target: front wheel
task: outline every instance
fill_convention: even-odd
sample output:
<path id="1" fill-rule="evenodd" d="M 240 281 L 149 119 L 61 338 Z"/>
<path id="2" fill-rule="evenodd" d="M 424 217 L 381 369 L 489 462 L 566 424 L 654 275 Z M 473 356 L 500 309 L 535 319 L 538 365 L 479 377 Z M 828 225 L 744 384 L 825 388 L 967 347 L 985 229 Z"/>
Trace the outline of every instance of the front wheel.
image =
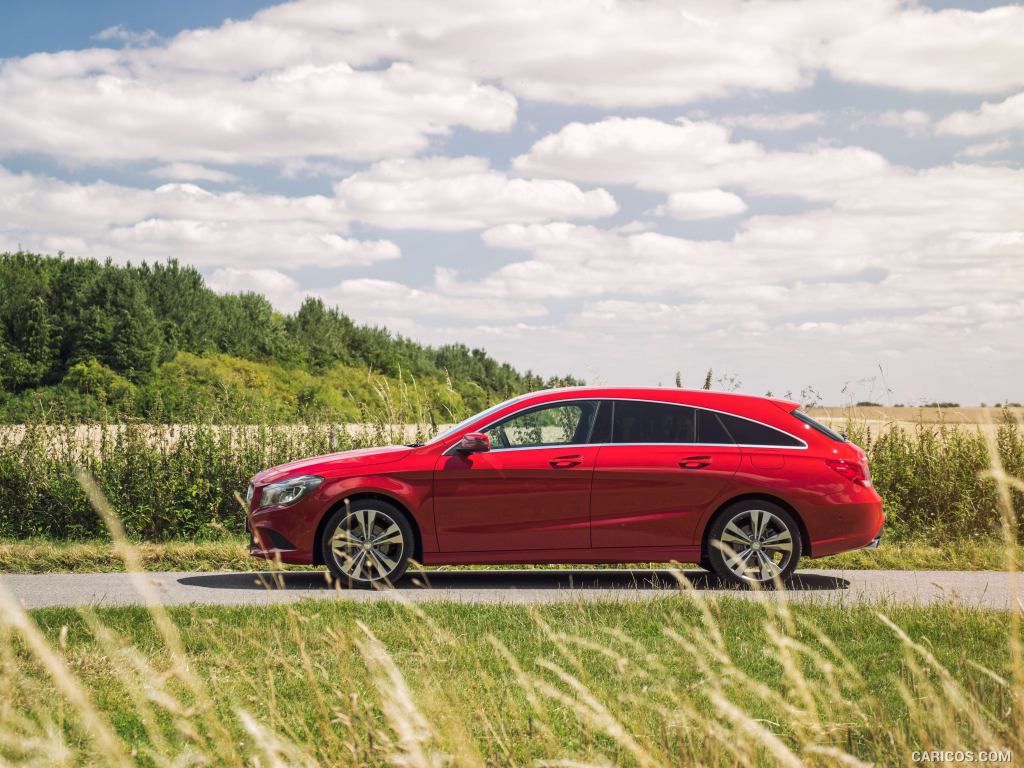
<path id="1" fill-rule="evenodd" d="M 346 503 L 332 514 L 324 530 L 321 546 L 322 560 L 343 586 L 361 588 L 392 584 L 404 574 L 413 551 L 413 532 L 406 516 L 392 504 L 374 499 L 363 499 Z"/>
<path id="2" fill-rule="evenodd" d="M 783 583 L 789 580 L 796 568 L 802 553 L 802 542 L 798 526 L 792 516 L 778 505 L 768 502 L 749 501 L 738 503 L 728 508 L 713 524 L 708 534 L 706 549 L 706 556 L 713 571 L 722 579 L 739 584 L 769 586 L 777 581 Z"/>

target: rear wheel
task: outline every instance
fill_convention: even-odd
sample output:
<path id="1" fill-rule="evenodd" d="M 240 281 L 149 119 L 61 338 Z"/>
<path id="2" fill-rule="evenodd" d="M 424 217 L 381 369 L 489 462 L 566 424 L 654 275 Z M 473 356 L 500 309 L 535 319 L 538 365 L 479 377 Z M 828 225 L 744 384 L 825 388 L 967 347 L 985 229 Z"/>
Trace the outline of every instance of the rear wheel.
<path id="1" fill-rule="evenodd" d="M 360 499 L 344 505 L 334 512 L 326 525 L 321 543 L 321 552 L 324 563 L 343 586 L 363 588 L 394 583 L 404 574 L 413 550 L 413 532 L 406 517 L 395 505 L 373 499 Z"/>
<path id="2" fill-rule="evenodd" d="M 796 568 L 802 553 L 802 544 L 799 529 L 793 517 L 784 509 L 774 503 L 758 501 L 744 501 L 729 507 L 713 524 L 708 534 L 706 556 L 713 571 L 721 578 L 734 583 L 770 585 L 777 580 L 784 583 L 791 577 Z"/>

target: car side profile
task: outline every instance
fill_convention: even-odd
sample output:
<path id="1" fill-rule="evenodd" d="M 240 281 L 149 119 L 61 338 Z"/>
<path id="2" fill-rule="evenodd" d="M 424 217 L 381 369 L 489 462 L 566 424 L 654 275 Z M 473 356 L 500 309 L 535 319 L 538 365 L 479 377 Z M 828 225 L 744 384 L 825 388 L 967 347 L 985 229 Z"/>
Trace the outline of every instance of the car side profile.
<path id="1" fill-rule="evenodd" d="M 413 560 L 425 565 L 668 562 L 697 562 L 726 580 L 739 583 L 787 581 L 802 557 L 818 557 L 879 544 L 884 520 L 881 497 L 873 490 L 864 451 L 783 400 L 698 390 L 580 387 L 548 390 L 514 398 L 475 415 L 423 444 L 356 450 L 297 461 L 263 471 L 252 479 L 247 493 L 251 555 L 289 563 L 325 565 L 347 587 L 394 583 Z"/>

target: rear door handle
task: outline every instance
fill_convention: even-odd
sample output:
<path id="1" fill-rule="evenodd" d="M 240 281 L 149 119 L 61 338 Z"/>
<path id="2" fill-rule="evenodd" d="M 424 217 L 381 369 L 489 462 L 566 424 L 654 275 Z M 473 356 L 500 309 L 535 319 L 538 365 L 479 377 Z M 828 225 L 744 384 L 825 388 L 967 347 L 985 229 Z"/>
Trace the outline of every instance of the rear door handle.
<path id="1" fill-rule="evenodd" d="M 573 455 L 569 456 L 563 456 L 553 459 L 548 463 L 554 468 L 569 468 L 574 467 L 582 463 L 583 457 L 578 455 Z"/>
<path id="2" fill-rule="evenodd" d="M 692 456 L 681 459 L 678 463 L 680 468 L 689 470 L 696 469 L 700 469 L 708 466 L 712 463 L 711 456 L 705 455 L 699 456 Z"/>

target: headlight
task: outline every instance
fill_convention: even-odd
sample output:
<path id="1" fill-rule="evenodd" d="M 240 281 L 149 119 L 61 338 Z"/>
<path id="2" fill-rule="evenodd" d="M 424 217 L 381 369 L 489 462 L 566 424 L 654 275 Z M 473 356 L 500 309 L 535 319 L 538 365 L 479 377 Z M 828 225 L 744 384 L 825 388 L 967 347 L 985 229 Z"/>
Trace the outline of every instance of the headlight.
<path id="1" fill-rule="evenodd" d="M 267 485 L 263 490 L 260 501 L 260 508 L 272 506 L 287 506 L 295 503 L 319 486 L 323 481 L 323 477 L 308 475 L 288 479 Z"/>

